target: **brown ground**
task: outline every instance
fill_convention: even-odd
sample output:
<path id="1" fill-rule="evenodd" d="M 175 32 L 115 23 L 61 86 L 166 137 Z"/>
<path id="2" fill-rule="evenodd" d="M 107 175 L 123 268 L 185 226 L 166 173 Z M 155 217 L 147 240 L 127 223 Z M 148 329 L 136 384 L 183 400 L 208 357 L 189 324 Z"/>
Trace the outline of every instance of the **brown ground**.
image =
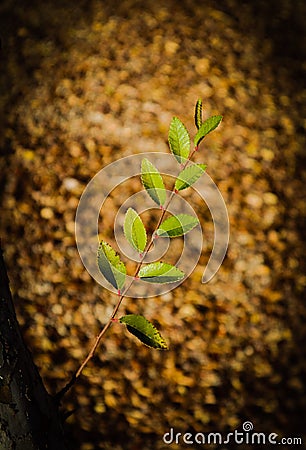
<path id="1" fill-rule="evenodd" d="M 303 69 L 303 31 L 304 2 L 242 2 L 234 0 L 198 2 L 169 0 L 106 2 L 32 1 L 31 5 L 7 0 L 0 6 L 2 49 L 1 72 L 1 217 L 0 232 L 16 306 L 23 333 L 49 390 L 55 392 L 61 388 L 86 354 L 94 337 L 109 315 L 116 298 L 90 278 L 79 259 L 74 237 L 74 215 L 83 189 L 96 172 L 109 163 L 127 155 L 145 151 L 167 151 L 166 139 L 171 116 L 178 115 L 193 134 L 193 108 L 197 98 L 202 96 L 206 115 L 220 114 L 224 116 L 222 126 L 207 139 L 203 153 L 196 158 L 208 165 L 208 172 L 220 188 L 228 208 L 231 230 L 229 250 L 222 268 L 208 285 L 200 284 L 201 264 L 184 284 L 167 296 L 153 300 L 128 300 L 121 311 L 143 313 L 157 324 L 171 344 L 170 352 L 152 351 L 140 345 L 119 326 L 113 326 L 76 387 L 66 398 L 65 407 L 79 409 L 68 419 L 67 432 L 73 449 L 167 449 L 161 438 L 172 427 L 178 432 L 229 432 L 240 426 L 245 419 L 253 422 L 255 431 L 290 436 L 305 436 L 306 397 L 305 392 L 305 284 L 303 236 L 305 217 L 303 160 L 305 155 Z M 205 210 L 200 216 L 209 243 L 200 262 L 205 263 L 211 249 L 213 230 L 209 214 Z M 111 207 L 102 217 L 106 229 L 112 229 Z M 121 206 L 118 196 L 110 207 Z M 181 442 L 176 448 L 191 448 Z"/>

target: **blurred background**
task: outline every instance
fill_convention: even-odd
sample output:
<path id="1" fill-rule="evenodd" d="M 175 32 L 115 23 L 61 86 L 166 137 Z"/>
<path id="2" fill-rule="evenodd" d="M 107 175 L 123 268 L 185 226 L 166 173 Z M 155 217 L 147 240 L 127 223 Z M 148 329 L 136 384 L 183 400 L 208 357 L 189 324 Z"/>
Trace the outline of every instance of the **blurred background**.
<path id="1" fill-rule="evenodd" d="M 305 1 L 253 1 L 224 0 L 144 1 L 37 1 L 4 0 L 0 7 L 1 65 L 0 84 L 1 207 L 0 235 L 21 330 L 50 393 L 60 390 L 86 355 L 94 339 L 111 312 L 117 299 L 88 276 L 77 253 L 74 232 L 75 213 L 83 188 L 100 169 L 123 156 L 152 151 L 168 152 L 167 137 L 171 117 L 177 115 L 194 136 L 193 112 L 196 99 L 203 98 L 204 116 L 223 114 L 223 124 L 207 138 L 195 161 L 207 163 L 207 171 L 220 189 L 228 209 L 231 231 L 228 253 L 220 270 L 207 286 L 200 283 L 213 243 L 213 226 L 208 209 L 194 198 L 194 206 L 201 219 L 205 242 L 199 265 L 184 284 L 170 293 L 154 299 L 127 299 L 121 313 L 142 313 L 152 320 L 171 344 L 168 352 L 151 351 L 129 336 L 119 324 L 111 328 L 75 388 L 65 397 L 64 408 L 77 410 L 67 421 L 66 431 L 70 447 L 79 450 L 191 448 L 183 443 L 166 445 L 161 437 L 173 427 L 176 432 L 232 432 L 247 420 L 253 423 L 255 432 L 276 433 L 281 437 L 303 437 L 305 442 L 306 317 L 304 256 L 305 192 Z M 101 234 L 112 243 L 114 211 L 121 205 L 122 192 L 114 193 L 101 217 Z M 127 195 L 140 189 L 138 180 L 121 190 Z"/>

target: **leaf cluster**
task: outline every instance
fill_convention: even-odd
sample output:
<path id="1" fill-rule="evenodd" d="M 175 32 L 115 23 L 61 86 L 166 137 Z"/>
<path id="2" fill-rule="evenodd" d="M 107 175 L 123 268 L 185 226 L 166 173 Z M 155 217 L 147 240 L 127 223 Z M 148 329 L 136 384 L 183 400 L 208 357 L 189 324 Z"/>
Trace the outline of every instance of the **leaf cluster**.
<path id="1" fill-rule="evenodd" d="M 199 220 L 194 216 L 186 214 L 176 214 L 164 219 L 165 214 L 173 195 L 195 184 L 206 170 L 206 164 L 195 164 L 191 162 L 191 157 L 207 134 L 214 130 L 221 123 L 222 115 L 213 116 L 202 122 L 202 102 L 199 98 L 196 104 L 195 111 L 195 123 L 197 130 L 194 139 L 194 149 L 191 153 L 191 141 L 187 130 L 183 123 L 177 117 L 173 117 L 170 125 L 168 137 L 170 150 L 177 162 L 183 165 L 174 183 L 173 189 L 169 198 L 161 173 L 147 158 L 143 159 L 141 165 L 141 180 L 144 188 L 150 197 L 161 209 L 161 216 L 157 228 L 149 241 L 148 234 L 140 215 L 133 208 L 129 208 L 126 212 L 123 226 L 125 238 L 133 249 L 140 253 L 141 261 L 133 277 L 149 283 L 172 283 L 180 281 L 185 277 L 184 273 L 177 267 L 162 261 L 145 264 L 143 262 L 145 256 L 153 244 L 153 240 L 159 237 L 175 238 L 179 236 L 183 236 L 199 225 Z M 106 242 L 102 240 L 98 248 L 97 259 L 99 270 L 106 279 L 117 291 L 120 297 L 118 308 L 129 287 L 125 288 L 127 270 L 125 265 L 113 248 Z M 126 325 L 128 331 L 138 338 L 144 344 L 155 349 L 168 349 L 167 344 L 153 324 L 141 315 L 131 314 L 118 319 L 120 323 Z"/>

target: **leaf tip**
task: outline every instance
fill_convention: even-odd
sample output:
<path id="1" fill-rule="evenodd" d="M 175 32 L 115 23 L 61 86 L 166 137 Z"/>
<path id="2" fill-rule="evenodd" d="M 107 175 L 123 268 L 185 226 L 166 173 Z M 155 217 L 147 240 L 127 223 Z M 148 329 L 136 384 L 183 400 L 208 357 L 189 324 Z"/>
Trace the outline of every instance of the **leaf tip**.
<path id="1" fill-rule="evenodd" d="M 198 129 L 201 127 L 202 123 L 202 100 L 203 99 L 199 98 L 196 103 L 195 110 L 194 118 L 196 127 Z"/>

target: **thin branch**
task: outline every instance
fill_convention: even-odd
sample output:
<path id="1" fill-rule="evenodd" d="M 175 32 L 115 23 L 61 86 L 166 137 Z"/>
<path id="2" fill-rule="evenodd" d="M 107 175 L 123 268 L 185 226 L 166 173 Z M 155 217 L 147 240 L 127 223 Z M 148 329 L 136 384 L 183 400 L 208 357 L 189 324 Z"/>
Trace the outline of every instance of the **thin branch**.
<path id="1" fill-rule="evenodd" d="M 154 242 L 154 236 L 160 225 L 176 192 L 175 187 L 175 181 L 168 201 L 163 209 L 157 224 L 151 237 L 150 241 L 144 251 L 141 260 L 138 264 L 132 279 L 129 284 L 119 298 L 111 316 L 96 338 L 93 345 L 90 350 L 88 354 L 78 369 L 74 374 L 68 383 L 54 396 L 55 400 L 59 403 L 63 397 L 71 388 L 75 383 L 81 374 L 84 368 L 91 359 L 92 359 L 99 344 L 104 335 L 110 327 L 119 309 L 122 302 L 135 280 L 143 264 L 144 260 L 151 248 Z M 185 169 L 189 163 L 194 154 L 198 149 L 197 145 L 190 154 L 187 160 L 183 165 L 183 169 Z"/>

